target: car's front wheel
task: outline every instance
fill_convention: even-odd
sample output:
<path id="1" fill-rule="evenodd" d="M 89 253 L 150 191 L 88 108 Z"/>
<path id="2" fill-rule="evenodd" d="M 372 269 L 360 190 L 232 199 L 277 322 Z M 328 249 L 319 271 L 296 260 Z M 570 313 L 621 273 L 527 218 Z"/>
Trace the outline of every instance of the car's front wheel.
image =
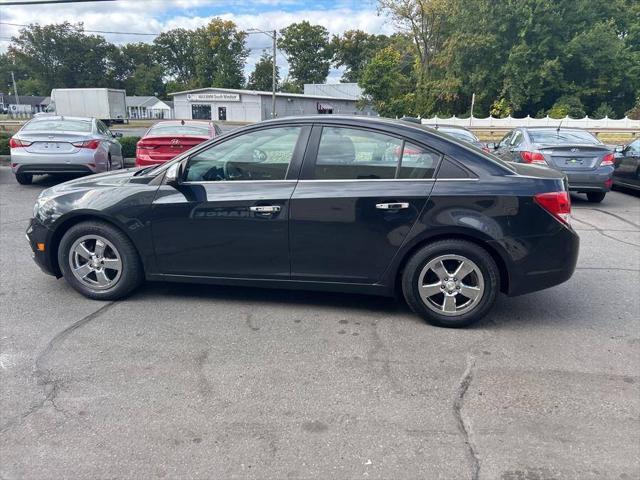
<path id="1" fill-rule="evenodd" d="M 402 274 L 402 287 L 405 298 L 412 310 L 420 315 L 431 324 L 444 327 L 465 327 L 482 318 L 493 306 L 499 290 L 499 271 L 495 262 L 488 252 L 474 243 L 462 240 L 442 240 L 423 247 L 410 258 Z"/>
<path id="2" fill-rule="evenodd" d="M 17 182 L 22 185 L 28 185 L 32 184 L 33 176 L 32 174 L 16 173 L 15 176 Z"/>
<path id="3" fill-rule="evenodd" d="M 599 203 L 603 201 L 606 195 L 606 192 L 588 192 L 587 194 L 587 198 L 589 202 L 594 203 Z"/>
<path id="4" fill-rule="evenodd" d="M 140 285 L 143 279 L 143 268 L 136 250 L 129 238 L 120 231 L 109 224 L 97 221 L 91 221 L 77 224 L 70 228 L 62 237 L 58 251 L 58 262 L 66 281 L 75 289 L 87 297 L 100 300 L 116 300 L 127 295 Z"/>

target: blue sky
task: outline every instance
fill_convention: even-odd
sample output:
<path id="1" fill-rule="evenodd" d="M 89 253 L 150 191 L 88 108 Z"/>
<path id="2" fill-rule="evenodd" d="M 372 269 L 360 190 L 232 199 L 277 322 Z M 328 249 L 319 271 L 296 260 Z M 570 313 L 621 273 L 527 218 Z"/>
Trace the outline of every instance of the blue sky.
<path id="1" fill-rule="evenodd" d="M 113 2 L 50 5 L 34 7 L 22 6 L 3 6 L 0 0 L 0 22 L 24 24 L 29 23 L 83 22 L 86 30 L 105 30 L 123 32 L 155 33 L 178 27 L 194 28 L 207 23 L 210 19 L 217 16 L 235 21 L 241 29 L 255 28 L 265 30 L 280 29 L 293 22 L 304 20 L 325 26 L 331 34 L 338 34 L 349 29 L 361 29 L 371 33 L 392 33 L 393 29 L 390 20 L 377 14 L 377 2 L 372 0 L 321 0 L 311 1 L 289 0 L 262 0 L 252 1 L 230 0 L 225 1 L 207 0 L 120 0 Z M 261 47 L 267 47 L 271 44 L 268 37 L 261 35 L 250 35 L 246 44 L 252 49 L 247 64 L 247 72 L 251 71 L 261 52 Z M 152 41 L 154 36 L 104 34 L 109 41 L 118 44 L 134 41 Z M 19 27 L 0 23 L 0 52 L 7 49 L 9 36 L 17 34 Z M 287 67 L 285 57 L 279 56 L 278 63 L 282 73 L 286 75 Z M 342 72 L 332 70 L 328 81 L 337 82 Z"/>

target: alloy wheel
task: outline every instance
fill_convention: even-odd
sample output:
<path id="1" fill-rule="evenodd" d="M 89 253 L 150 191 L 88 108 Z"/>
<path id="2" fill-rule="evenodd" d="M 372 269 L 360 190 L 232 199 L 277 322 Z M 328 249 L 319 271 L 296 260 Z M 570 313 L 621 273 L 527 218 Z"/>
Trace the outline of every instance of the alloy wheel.
<path id="1" fill-rule="evenodd" d="M 418 288 L 421 299 L 428 308 L 442 315 L 453 316 L 461 315 L 472 309 L 482 298 L 484 291 L 484 281 L 482 273 L 478 266 L 472 261 L 464 256 L 450 254 L 436 257 L 427 263 L 423 268 L 418 278 Z"/>
<path id="2" fill-rule="evenodd" d="M 86 286 L 94 290 L 106 290 L 112 288 L 120 279 L 123 267 L 121 257 L 115 246 L 105 238 L 96 234 L 79 237 L 72 245 L 69 251 L 69 264 L 75 278 Z"/>

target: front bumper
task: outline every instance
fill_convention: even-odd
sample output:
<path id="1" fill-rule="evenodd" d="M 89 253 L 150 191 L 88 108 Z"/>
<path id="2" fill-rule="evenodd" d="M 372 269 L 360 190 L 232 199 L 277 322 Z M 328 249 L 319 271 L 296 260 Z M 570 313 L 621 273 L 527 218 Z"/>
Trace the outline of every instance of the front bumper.
<path id="1" fill-rule="evenodd" d="M 32 256 L 35 262 L 41 269 L 46 274 L 55 276 L 59 278 L 61 275 L 52 261 L 52 252 L 48 251 L 52 247 L 51 242 L 51 231 L 34 218 L 32 218 L 26 231 L 26 237 L 32 251 Z M 38 248 L 38 244 L 44 244 L 44 252 Z"/>

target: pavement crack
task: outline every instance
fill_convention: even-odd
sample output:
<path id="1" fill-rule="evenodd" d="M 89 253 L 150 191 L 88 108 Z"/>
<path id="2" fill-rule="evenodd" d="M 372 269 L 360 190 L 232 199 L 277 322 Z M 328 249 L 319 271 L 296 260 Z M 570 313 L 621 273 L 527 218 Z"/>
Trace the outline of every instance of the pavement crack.
<path id="1" fill-rule="evenodd" d="M 378 320 L 371 323 L 372 329 L 371 328 L 373 345 L 367 356 L 367 360 L 370 366 L 374 367 L 374 371 L 379 369 L 375 365 L 376 363 L 380 365 L 380 370 L 383 377 L 387 379 L 393 391 L 398 394 L 402 394 L 403 390 L 402 387 L 393 375 L 391 367 L 391 362 L 389 356 L 389 351 L 379 334 L 378 329 Z"/>
<path id="2" fill-rule="evenodd" d="M 626 224 L 638 229 L 640 229 L 640 225 L 628 220 L 623 217 L 608 211 L 598 208 L 591 208 L 591 210 L 597 211 L 615 218 L 621 221 Z"/>
<path id="3" fill-rule="evenodd" d="M 111 307 L 115 306 L 115 302 L 109 302 L 61 331 L 54 336 L 36 358 L 34 364 L 34 374 L 37 379 L 39 385 L 43 386 L 44 394 L 42 399 L 33 405 L 25 412 L 11 419 L 0 427 L 0 434 L 4 433 L 8 430 L 19 424 L 31 415 L 37 412 L 49 403 L 58 412 L 67 416 L 67 412 L 57 405 L 56 399 L 63 383 L 61 379 L 53 378 L 51 371 L 44 367 L 47 359 L 55 349 L 59 345 L 74 332 L 86 325 L 108 311 Z"/>
<path id="4" fill-rule="evenodd" d="M 640 247 L 640 244 L 635 243 L 622 240 L 609 234 L 604 230 L 599 227 L 584 220 L 580 219 L 574 219 L 579 222 L 587 225 L 591 227 L 596 231 L 602 235 L 606 237 L 621 243 L 632 246 L 636 247 Z M 635 232 L 629 232 L 632 233 L 637 233 Z"/>
<path id="5" fill-rule="evenodd" d="M 470 422 L 463 414 L 465 396 L 473 379 L 475 371 L 475 360 L 473 356 L 469 355 L 467 359 L 467 363 L 466 368 L 458 384 L 455 398 L 453 404 L 453 413 L 459 430 L 463 438 L 467 452 L 467 456 L 471 471 L 471 480 L 478 480 L 480 473 L 480 464 L 476 448 L 473 439 L 473 435 Z"/>

